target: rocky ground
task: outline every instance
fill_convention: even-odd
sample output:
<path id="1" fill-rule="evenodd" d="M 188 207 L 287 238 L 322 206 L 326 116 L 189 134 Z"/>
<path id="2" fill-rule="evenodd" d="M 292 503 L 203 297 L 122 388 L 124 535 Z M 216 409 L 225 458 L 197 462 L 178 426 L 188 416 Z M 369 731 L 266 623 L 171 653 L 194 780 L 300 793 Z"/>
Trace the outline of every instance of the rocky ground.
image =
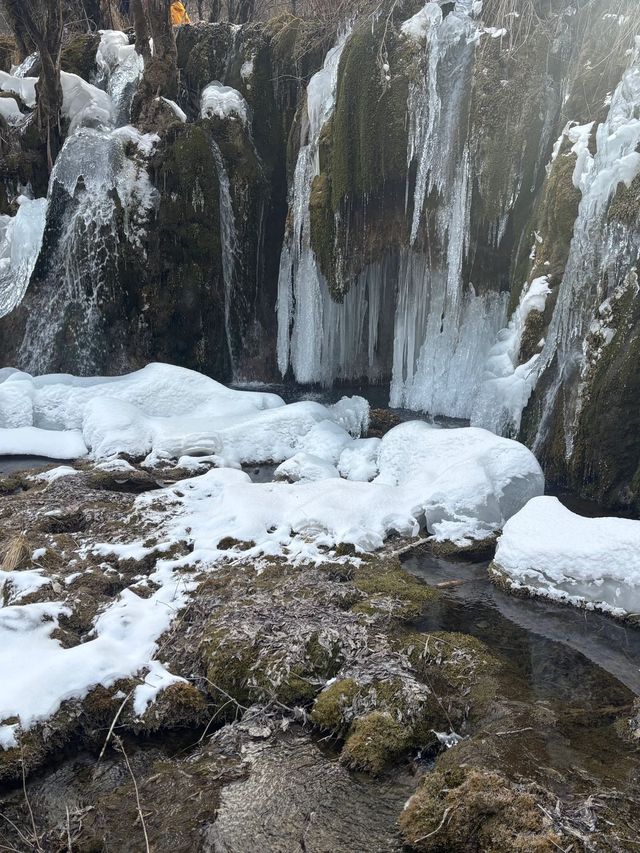
<path id="1" fill-rule="evenodd" d="M 190 596 L 162 638 L 156 657 L 183 680 L 169 685 L 141 715 L 134 712 L 133 695 L 148 673 L 91 689 L 83 699 L 67 699 L 52 718 L 20 733 L 18 745 L 0 752 L 0 849 L 24 851 L 292 851 L 396 851 L 624 851 L 637 849 L 640 832 L 640 709 L 632 694 L 611 677 L 587 708 L 539 699 L 503 657 L 465 633 L 418 632 L 419 616 L 438 605 L 440 592 L 405 572 L 397 555 L 404 543 L 391 542 L 386 553 L 361 559 L 338 552 L 321 565 L 290 565 L 279 559 L 246 560 L 243 542 L 228 542 L 232 556 L 214 569 L 198 563 L 184 566 Z M 75 474 L 48 481 L 32 470 L 0 475 L 0 548 L 3 606 L 62 601 L 69 607 L 54 635 L 66 649 L 91 640 L 95 617 L 127 589 L 143 598 L 153 594 L 157 555 L 153 548 L 163 509 L 161 488 L 188 472 L 145 470 L 133 462 L 127 470 L 105 470 L 80 462 Z M 96 543 L 123 543 L 145 541 L 145 556 L 97 552 Z M 25 593 L 20 574 L 40 566 L 47 582 Z M 139 513 L 139 494 L 158 492 L 155 515 Z M 190 553 L 189 537 L 175 545 L 173 556 Z"/>

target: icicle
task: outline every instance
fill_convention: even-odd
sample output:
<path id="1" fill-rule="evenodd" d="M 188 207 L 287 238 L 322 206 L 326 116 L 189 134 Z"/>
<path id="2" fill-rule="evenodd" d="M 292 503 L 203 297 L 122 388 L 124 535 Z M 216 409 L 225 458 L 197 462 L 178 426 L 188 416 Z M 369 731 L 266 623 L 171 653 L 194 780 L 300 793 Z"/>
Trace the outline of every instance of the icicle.
<path id="1" fill-rule="evenodd" d="M 232 342 L 231 311 L 237 250 L 237 238 L 234 213 L 231 196 L 229 176 L 219 147 L 213 139 L 211 143 L 213 156 L 217 171 L 219 186 L 220 236 L 222 251 L 222 264 L 225 299 L 225 328 L 228 347 L 232 365 L 234 367 L 234 356 Z"/>

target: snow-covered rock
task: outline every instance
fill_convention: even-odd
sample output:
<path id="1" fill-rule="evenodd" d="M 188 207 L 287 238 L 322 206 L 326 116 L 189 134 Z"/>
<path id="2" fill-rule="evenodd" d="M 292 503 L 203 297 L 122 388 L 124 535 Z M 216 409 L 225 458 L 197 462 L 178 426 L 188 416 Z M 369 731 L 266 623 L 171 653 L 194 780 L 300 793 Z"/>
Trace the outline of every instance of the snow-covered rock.
<path id="1" fill-rule="evenodd" d="M 514 589 L 526 590 L 530 593 L 592 609 L 604 610 L 620 616 L 640 612 L 640 521 L 615 518 L 588 518 L 577 515 L 566 508 L 555 497 L 538 497 L 530 502 L 507 522 L 499 541 L 492 571 Z"/>
<path id="2" fill-rule="evenodd" d="M 469 539 L 481 539 L 502 528 L 506 520 L 516 513 L 532 498 L 544 493 L 544 475 L 535 457 L 524 445 L 477 428 L 439 429 L 420 421 L 400 424 L 383 437 L 378 460 L 379 474 L 374 482 L 400 486 L 405 494 L 413 500 L 416 512 L 423 513 L 427 530 L 439 540 L 448 539 L 462 544 Z"/>
<path id="3" fill-rule="evenodd" d="M 210 118 L 215 116 L 221 119 L 239 119 L 244 126 L 248 123 L 249 108 L 241 93 L 231 87 L 224 85 L 215 80 L 203 90 L 201 97 L 201 118 Z"/>

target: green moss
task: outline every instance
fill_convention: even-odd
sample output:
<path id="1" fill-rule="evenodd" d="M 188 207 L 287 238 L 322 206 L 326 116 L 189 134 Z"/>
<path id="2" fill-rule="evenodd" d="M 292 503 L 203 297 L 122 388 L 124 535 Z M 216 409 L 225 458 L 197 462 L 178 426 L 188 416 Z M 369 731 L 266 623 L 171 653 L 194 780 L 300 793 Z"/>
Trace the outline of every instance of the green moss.
<path id="1" fill-rule="evenodd" d="M 325 173 L 315 177 L 312 185 L 309 206 L 312 246 L 320 268 L 331 286 L 335 289 L 335 266 L 334 262 L 335 240 L 335 218 L 331 203 L 331 188 L 329 176 Z"/>
<path id="2" fill-rule="evenodd" d="M 607 325 L 616 332 L 610 342 L 597 338 L 590 339 L 589 343 L 600 354 L 585 377 L 586 382 L 570 466 L 570 476 L 573 487 L 583 495 L 615 509 L 640 512 L 640 410 L 637 403 L 640 398 L 640 373 L 637 368 L 640 358 L 640 302 L 636 293 L 637 273 L 630 274 L 626 289 L 611 299 L 612 315 Z"/>
<path id="3" fill-rule="evenodd" d="M 14 37 L 4 34 L 0 34 L 0 70 L 9 73 L 13 64 L 17 64 L 19 59 L 17 46 Z"/>
<path id="4" fill-rule="evenodd" d="M 540 341 L 544 338 L 547 322 L 545 318 L 545 313 L 537 310 L 531 310 L 527 316 L 522 334 L 518 363 L 523 364 L 527 362 L 536 354 L 540 351 Z"/>
<path id="5" fill-rule="evenodd" d="M 549 827 L 539 806 L 540 800 L 548 801 L 542 794 L 511 783 L 501 773 L 461 768 L 447 772 L 437 771 L 425 775 L 416 794 L 412 797 L 400 817 L 400 826 L 404 839 L 411 849 L 425 853 L 466 853 L 471 850 L 481 853 L 495 853 L 508 850 L 512 853 L 549 853 L 564 848 L 561 835 Z"/>
<path id="6" fill-rule="evenodd" d="M 640 175 L 637 175 L 628 188 L 622 181 L 618 186 L 616 194 L 612 200 L 608 210 L 608 218 L 610 222 L 616 222 L 629 227 L 640 226 Z"/>
<path id="7" fill-rule="evenodd" d="M 352 727 L 341 754 L 341 761 L 349 768 L 379 775 L 391 762 L 405 752 L 408 746 L 407 728 L 395 720 L 389 712 L 374 711 L 356 720 Z"/>
<path id="8" fill-rule="evenodd" d="M 408 86 L 407 77 L 395 69 L 391 79 L 383 86 L 378 60 L 384 22 L 374 29 L 369 21 L 354 32 L 344 49 L 340 64 L 333 127 L 331 178 L 332 206 L 336 211 L 344 199 L 380 192 L 385 182 L 402 181 L 406 180 L 406 154 L 407 150 L 406 109 Z M 395 35 L 389 34 L 387 48 L 392 55 L 396 49 Z"/>
<path id="9" fill-rule="evenodd" d="M 353 580 L 355 588 L 367 597 L 353 608 L 359 612 L 367 612 L 366 607 L 372 612 L 392 613 L 400 618 L 409 619 L 417 617 L 422 611 L 426 603 L 434 600 L 438 594 L 435 590 L 405 571 L 397 559 L 380 559 L 365 563 L 354 569 Z"/>
<path id="10" fill-rule="evenodd" d="M 337 640 L 326 646 L 322 643 L 318 634 L 313 634 L 302 649 L 293 652 L 289 646 L 270 642 L 269 636 L 259 633 L 250 637 L 241 632 L 227 630 L 221 627 L 215 627 L 205 634 L 202 650 L 210 696 L 222 705 L 229 700 L 245 707 L 255 702 L 268 702 L 274 699 L 287 706 L 304 705 L 312 701 L 324 683 L 338 672 L 343 660 L 340 644 Z M 234 716 L 237 704 L 228 711 Z"/>
<path id="11" fill-rule="evenodd" d="M 573 178 L 576 162 L 576 156 L 570 152 L 571 144 L 565 140 L 547 178 L 537 218 L 536 229 L 541 236 L 542 242 L 536 245 L 536 257 L 532 277 L 547 275 L 552 286 L 558 284 L 562 278 L 568 257 L 581 195 L 579 190 L 574 186 Z"/>
<path id="12" fill-rule="evenodd" d="M 354 701 L 361 688 L 354 679 L 342 679 L 335 682 L 317 695 L 310 717 L 315 724 L 326 730 L 337 733 L 344 729 L 345 723 L 345 711 L 353 706 Z"/>
<path id="13" fill-rule="evenodd" d="M 250 672 L 258 657 L 258 649 L 249 638 L 240 639 L 230 636 L 226 630 L 220 628 L 205 635 L 203 645 L 208 691 L 214 701 L 223 709 L 228 700 L 235 706 L 227 709 L 226 717 L 235 717 L 238 705 L 247 707 L 251 702 L 251 691 L 249 682 Z"/>
<path id="14" fill-rule="evenodd" d="M 76 74 L 89 82 L 97 69 L 96 62 L 96 55 L 100 40 L 100 35 L 92 33 L 74 33 L 63 47 L 61 54 L 61 67 L 64 72 Z"/>

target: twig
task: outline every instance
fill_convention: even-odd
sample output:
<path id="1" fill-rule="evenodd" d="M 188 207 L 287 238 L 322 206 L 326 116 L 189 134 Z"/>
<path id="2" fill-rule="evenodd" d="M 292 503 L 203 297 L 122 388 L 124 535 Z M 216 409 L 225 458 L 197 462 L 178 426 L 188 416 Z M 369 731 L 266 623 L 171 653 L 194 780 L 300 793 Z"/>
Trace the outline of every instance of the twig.
<path id="1" fill-rule="evenodd" d="M 26 776 L 23 744 L 21 736 L 20 740 L 21 762 L 22 782 L 24 797 L 29 813 L 31 822 L 34 840 L 34 846 L 40 853 L 44 853 L 39 841 L 34 815 L 28 795 L 26 784 Z"/>
<path id="2" fill-rule="evenodd" d="M 72 853 L 72 843 L 71 834 L 70 819 L 70 815 L 68 805 L 66 805 L 66 815 L 67 837 L 68 853 Z"/>
<path id="3" fill-rule="evenodd" d="M 102 759 L 113 733 L 116 724 L 125 705 L 134 692 L 134 688 L 133 687 L 125 697 L 115 715 L 110 727 L 106 738 L 98 758 L 98 762 Z"/>
<path id="4" fill-rule="evenodd" d="M 436 829 L 429 833 L 415 840 L 412 845 L 414 845 L 423 841 L 429 838 L 438 833 L 443 826 L 448 816 L 452 809 L 452 807 L 447 807 L 444 812 L 442 819 L 439 825 Z"/>
<path id="5" fill-rule="evenodd" d="M 129 761 L 123 742 L 119 736 L 115 736 L 114 739 L 118 747 L 122 752 L 129 773 L 134 787 L 138 814 L 141 824 L 145 841 L 145 849 L 146 853 L 151 853 L 150 849 L 148 836 L 140 799 L 138 786 Z"/>

